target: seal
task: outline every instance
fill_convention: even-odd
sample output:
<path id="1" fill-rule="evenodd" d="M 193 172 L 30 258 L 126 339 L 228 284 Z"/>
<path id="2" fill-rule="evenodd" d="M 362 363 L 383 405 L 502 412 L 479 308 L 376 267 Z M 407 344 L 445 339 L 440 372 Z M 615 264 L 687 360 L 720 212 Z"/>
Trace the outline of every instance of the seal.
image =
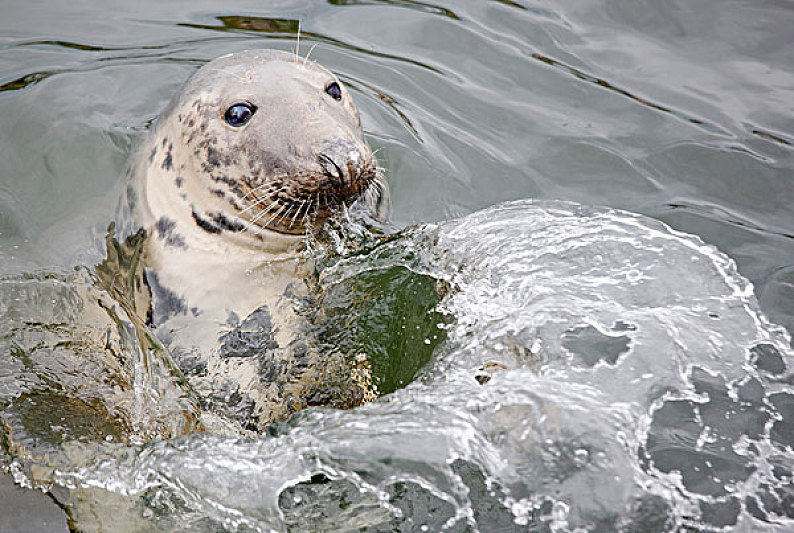
<path id="1" fill-rule="evenodd" d="M 295 298 L 307 292 L 302 280 L 312 267 L 299 257 L 308 233 L 316 231 L 335 213 L 359 201 L 380 212 L 388 199 L 388 190 L 378 174 L 375 156 L 363 137 L 360 116 L 350 94 L 334 74 L 314 62 L 277 50 L 251 50 L 220 57 L 201 67 L 173 98 L 133 157 L 127 194 L 127 214 L 149 231 L 145 251 L 146 279 L 152 301 L 147 320 L 202 400 L 202 406 L 236 419 L 254 430 L 314 403 L 334 403 L 327 391 L 319 393 L 318 384 L 333 384 L 341 405 L 354 405 L 372 397 L 358 370 L 313 360 L 300 334 L 303 320 L 296 311 Z"/>

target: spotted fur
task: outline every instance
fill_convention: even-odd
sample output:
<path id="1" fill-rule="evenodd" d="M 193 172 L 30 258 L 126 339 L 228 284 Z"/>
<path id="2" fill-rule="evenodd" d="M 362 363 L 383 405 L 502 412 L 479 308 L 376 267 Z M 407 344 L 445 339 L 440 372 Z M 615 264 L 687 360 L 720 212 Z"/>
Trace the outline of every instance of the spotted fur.
<path id="1" fill-rule="evenodd" d="M 162 115 L 141 150 L 142 157 L 132 179 L 136 184 L 136 209 L 142 222 L 152 229 L 146 257 L 154 306 L 151 323 L 200 397 L 203 407 L 237 420 L 245 428 L 260 428 L 310 404 L 353 405 L 369 395 L 364 390 L 344 395 L 345 400 L 330 401 L 339 392 L 361 384 L 339 385 L 346 374 L 341 362 L 319 361 L 305 338 L 304 320 L 294 307 L 292 295 L 309 289 L 302 283 L 310 267 L 298 260 L 306 232 L 315 231 L 333 214 L 361 199 L 373 202 L 383 189 L 377 182 L 377 161 L 364 139 L 357 110 L 345 88 L 339 101 L 324 92 L 330 82 L 339 82 L 333 74 L 312 62 L 296 61 L 293 55 L 275 51 L 248 51 L 220 58 L 204 66 L 189 80 Z M 244 101 L 258 108 L 247 123 L 238 127 L 225 123 L 225 110 Z"/>

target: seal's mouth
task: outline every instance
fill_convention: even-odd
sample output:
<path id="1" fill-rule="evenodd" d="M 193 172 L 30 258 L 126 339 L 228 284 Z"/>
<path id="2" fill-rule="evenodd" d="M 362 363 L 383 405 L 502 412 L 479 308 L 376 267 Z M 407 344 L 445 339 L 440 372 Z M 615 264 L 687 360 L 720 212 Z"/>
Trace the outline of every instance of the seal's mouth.
<path id="1" fill-rule="evenodd" d="M 382 185 L 375 158 L 371 155 L 363 160 L 350 159 L 340 164 L 327 154 L 319 154 L 316 169 L 309 171 L 298 171 L 278 176 L 269 176 L 262 185 L 253 186 L 248 182 L 243 182 L 243 193 L 248 204 L 238 213 L 238 217 L 248 222 L 241 231 L 253 231 L 257 233 L 264 229 L 289 234 L 303 234 L 319 228 L 329 218 L 367 195 L 372 195 L 373 200 L 381 189 Z"/>

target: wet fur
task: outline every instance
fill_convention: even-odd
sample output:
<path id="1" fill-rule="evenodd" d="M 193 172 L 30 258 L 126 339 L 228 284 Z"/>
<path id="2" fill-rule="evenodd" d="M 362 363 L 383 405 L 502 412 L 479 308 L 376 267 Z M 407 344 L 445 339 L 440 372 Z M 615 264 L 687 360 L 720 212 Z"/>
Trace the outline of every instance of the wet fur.
<path id="1" fill-rule="evenodd" d="M 335 361 L 320 361 L 304 337 L 304 319 L 296 311 L 296 303 L 308 290 L 303 280 L 312 267 L 300 256 L 306 232 L 315 231 L 336 211 L 362 198 L 374 204 L 387 203 L 387 191 L 378 180 L 376 160 L 363 138 L 358 112 L 346 89 L 340 102 L 327 95 L 324 88 L 337 77 L 321 67 L 283 52 L 263 50 L 224 56 L 204 66 L 189 80 L 168 107 L 133 159 L 127 207 L 131 217 L 150 231 L 145 260 L 152 299 L 152 325 L 198 394 L 204 407 L 234 419 L 244 427 L 257 430 L 310 404 L 354 406 L 373 397 L 366 379 L 361 379 L 361 369 L 346 368 L 342 355 Z M 225 109 L 238 102 L 251 102 L 258 110 L 244 128 L 232 128 L 222 120 Z M 245 345 L 260 346 L 259 350 L 245 351 Z"/>

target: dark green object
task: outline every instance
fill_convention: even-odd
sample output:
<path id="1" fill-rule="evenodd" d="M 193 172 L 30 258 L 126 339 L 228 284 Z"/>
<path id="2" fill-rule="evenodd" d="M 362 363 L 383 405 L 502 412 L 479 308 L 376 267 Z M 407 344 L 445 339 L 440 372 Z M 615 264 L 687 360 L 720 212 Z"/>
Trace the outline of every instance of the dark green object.
<path id="1" fill-rule="evenodd" d="M 390 393 L 407 385 L 430 360 L 435 349 L 445 338 L 445 330 L 439 327 L 445 322 L 444 316 L 435 310 L 440 298 L 433 278 L 415 273 L 404 267 L 396 267 L 366 271 L 328 289 L 320 306 L 330 323 L 321 336 L 322 341 L 334 345 L 345 353 L 366 354 L 379 395 Z"/>

